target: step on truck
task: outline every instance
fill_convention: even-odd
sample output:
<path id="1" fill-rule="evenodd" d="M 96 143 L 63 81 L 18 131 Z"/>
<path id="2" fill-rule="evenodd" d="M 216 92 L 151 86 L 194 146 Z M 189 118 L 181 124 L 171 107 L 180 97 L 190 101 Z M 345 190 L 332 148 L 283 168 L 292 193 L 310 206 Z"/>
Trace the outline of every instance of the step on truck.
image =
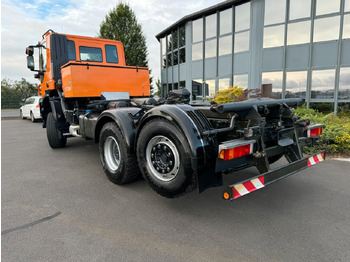
<path id="1" fill-rule="evenodd" d="M 184 88 L 172 91 L 164 98 L 157 99 L 150 97 L 149 71 L 146 67 L 126 66 L 122 42 L 104 39 L 61 34 L 48 30 L 39 43 L 26 48 L 27 60 L 27 68 L 36 72 L 34 77 L 39 79 L 38 94 L 43 97 L 40 106 L 43 126 L 47 131 L 47 139 L 51 148 L 63 148 L 70 137 L 78 137 L 98 143 L 102 167 L 109 180 L 119 185 L 134 181 L 141 175 L 158 194 L 170 198 L 178 197 L 197 189 L 201 192 L 210 187 L 224 186 L 222 196 L 226 200 L 234 199 L 291 175 L 325 159 L 325 151 L 309 156 L 304 156 L 302 152 L 303 146 L 312 146 L 320 136 L 323 126 L 311 123 L 294 115 L 292 107 L 302 104 L 302 98 L 282 99 L 256 98 L 245 101 L 222 104 L 190 104 L 190 91 Z M 237 175 L 237 171 L 251 167 L 256 167 L 257 171 L 253 176 L 249 173 Z M 269 166 L 284 156 L 287 163 L 274 169 Z M 223 185 L 223 175 L 231 176 L 233 183 L 229 185 Z"/>

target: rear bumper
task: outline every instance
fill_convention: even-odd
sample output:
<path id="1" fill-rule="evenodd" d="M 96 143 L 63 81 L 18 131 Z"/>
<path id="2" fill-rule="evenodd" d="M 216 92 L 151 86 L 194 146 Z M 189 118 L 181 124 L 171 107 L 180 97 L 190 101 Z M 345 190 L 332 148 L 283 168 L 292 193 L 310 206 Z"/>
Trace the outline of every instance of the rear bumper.
<path id="1" fill-rule="evenodd" d="M 318 153 L 301 159 L 281 167 L 256 176 L 249 179 L 233 185 L 226 186 L 223 192 L 223 198 L 226 200 L 231 200 L 235 199 L 264 187 L 270 184 L 278 181 L 296 173 L 306 168 L 325 160 L 325 152 L 323 151 Z"/>

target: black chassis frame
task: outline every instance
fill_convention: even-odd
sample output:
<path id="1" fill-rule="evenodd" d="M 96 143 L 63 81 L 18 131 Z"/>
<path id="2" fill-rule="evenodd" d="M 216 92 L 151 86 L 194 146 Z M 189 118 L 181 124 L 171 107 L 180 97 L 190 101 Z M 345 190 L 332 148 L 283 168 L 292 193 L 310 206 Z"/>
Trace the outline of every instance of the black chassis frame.
<path id="1" fill-rule="evenodd" d="M 222 173 L 228 173 L 254 166 L 258 169 L 260 174 L 271 172 L 270 163 L 272 157 L 285 156 L 290 165 L 304 158 L 301 150 L 304 145 L 312 145 L 319 137 L 307 138 L 306 133 L 308 126 L 304 125 L 305 121 L 298 121 L 298 117 L 294 116 L 291 109 L 288 105 L 302 104 L 300 99 L 292 101 L 288 100 L 264 100 L 233 103 L 241 108 L 235 108 L 235 113 L 231 110 L 224 112 L 217 110 L 215 106 L 197 106 L 182 104 L 168 104 L 157 106 L 147 106 L 116 108 L 106 110 L 99 114 L 86 115 L 82 113 L 79 117 L 80 134 L 87 139 L 93 139 L 98 142 L 101 129 L 108 122 L 115 122 L 120 128 L 127 141 L 128 152 L 135 152 L 137 140 L 141 130 L 148 121 L 155 118 L 163 118 L 174 123 L 187 139 L 191 152 L 191 161 L 192 169 L 196 172 L 199 192 L 203 191 L 208 188 L 223 185 Z M 218 149 L 223 137 L 228 135 L 236 139 L 256 141 L 254 148 L 254 154 L 227 161 L 218 158 Z M 225 127 L 215 128 L 212 124 L 216 122 L 224 123 Z M 287 168 L 280 172 L 288 172 Z"/>

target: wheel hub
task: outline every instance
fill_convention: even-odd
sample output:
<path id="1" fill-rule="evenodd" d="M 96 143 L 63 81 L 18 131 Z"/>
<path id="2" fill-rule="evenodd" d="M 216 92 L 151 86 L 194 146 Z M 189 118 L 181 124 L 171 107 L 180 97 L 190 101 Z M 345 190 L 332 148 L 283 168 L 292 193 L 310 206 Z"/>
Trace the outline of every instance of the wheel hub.
<path id="1" fill-rule="evenodd" d="M 147 163 L 152 174 L 157 178 L 161 180 L 166 182 L 170 181 L 175 178 L 178 173 L 180 164 L 180 160 L 179 153 L 176 147 L 172 141 L 167 138 L 163 136 L 154 136 L 150 141 L 147 146 L 146 151 L 146 155 Z"/>
<path id="2" fill-rule="evenodd" d="M 164 144 L 159 143 L 152 148 L 151 159 L 153 167 L 159 172 L 164 174 L 170 172 L 174 167 L 174 156 L 173 152 L 169 146 Z"/>

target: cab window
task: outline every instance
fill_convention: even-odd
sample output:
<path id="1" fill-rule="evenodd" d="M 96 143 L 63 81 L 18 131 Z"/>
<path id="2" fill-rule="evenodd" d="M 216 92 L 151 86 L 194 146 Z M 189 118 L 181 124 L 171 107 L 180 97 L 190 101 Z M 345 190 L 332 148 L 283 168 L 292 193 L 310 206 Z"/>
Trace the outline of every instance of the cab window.
<path id="1" fill-rule="evenodd" d="M 116 46 L 112 45 L 105 45 L 106 59 L 107 62 L 110 63 L 118 63 L 118 55 Z"/>
<path id="2" fill-rule="evenodd" d="M 102 57 L 102 49 L 100 48 L 90 47 L 81 46 L 79 47 L 80 59 L 83 61 L 103 62 Z"/>
<path id="3" fill-rule="evenodd" d="M 68 59 L 71 60 L 76 60 L 76 56 L 75 43 L 74 41 L 69 40 L 67 44 L 68 52 Z"/>

